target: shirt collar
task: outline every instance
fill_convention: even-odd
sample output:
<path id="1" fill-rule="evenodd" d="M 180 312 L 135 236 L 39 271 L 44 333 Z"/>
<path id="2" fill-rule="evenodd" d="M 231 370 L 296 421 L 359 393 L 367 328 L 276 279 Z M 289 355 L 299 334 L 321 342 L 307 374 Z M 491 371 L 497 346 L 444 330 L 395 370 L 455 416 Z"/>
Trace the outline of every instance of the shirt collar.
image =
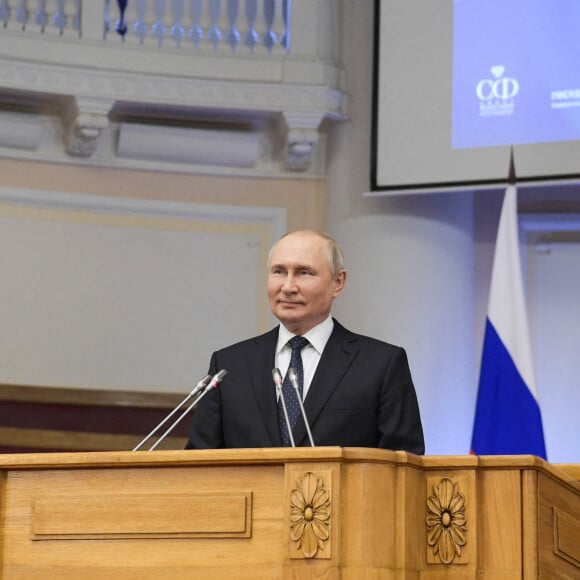
<path id="1" fill-rule="evenodd" d="M 329 314 L 329 317 L 321 323 L 311 329 L 303 335 L 309 342 L 312 347 L 321 355 L 328 340 L 333 331 L 334 323 L 332 318 Z M 283 324 L 280 324 L 279 328 L 278 341 L 276 349 L 276 353 L 279 353 L 286 345 L 289 340 L 295 335 L 285 328 Z"/>

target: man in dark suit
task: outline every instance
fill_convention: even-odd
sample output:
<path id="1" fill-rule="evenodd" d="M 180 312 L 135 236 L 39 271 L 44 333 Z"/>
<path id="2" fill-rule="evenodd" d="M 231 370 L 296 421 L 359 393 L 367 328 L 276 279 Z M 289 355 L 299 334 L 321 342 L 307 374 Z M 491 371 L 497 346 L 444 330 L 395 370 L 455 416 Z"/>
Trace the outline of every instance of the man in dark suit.
<path id="1" fill-rule="evenodd" d="M 287 425 L 272 378 L 272 367 L 279 368 L 285 375 L 290 366 L 297 368 L 304 409 L 314 442 L 317 446 L 374 447 L 424 454 L 424 442 L 418 404 L 405 352 L 402 348 L 349 331 L 332 318 L 330 313 L 333 301 L 343 290 L 346 279 L 342 253 L 335 241 L 323 232 L 300 230 L 286 235 L 275 244 L 270 253 L 268 268 L 268 294 L 271 310 L 281 324 L 267 333 L 241 342 L 213 353 L 209 371 L 212 375 L 222 368 L 228 371 L 221 385 L 206 396 L 194 412 L 187 448 L 273 447 L 289 444 Z M 293 419 L 292 407 L 297 407 L 290 398 L 297 393 L 284 390 L 295 445 L 310 445 L 310 437 L 302 416 Z M 288 341 L 295 336 L 304 337 L 303 343 L 294 351 Z"/>

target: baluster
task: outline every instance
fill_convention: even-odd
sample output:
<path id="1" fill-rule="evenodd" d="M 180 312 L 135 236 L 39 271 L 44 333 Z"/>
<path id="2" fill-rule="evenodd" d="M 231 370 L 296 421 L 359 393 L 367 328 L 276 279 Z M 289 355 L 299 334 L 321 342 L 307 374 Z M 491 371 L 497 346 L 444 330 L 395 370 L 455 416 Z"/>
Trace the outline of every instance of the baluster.
<path id="1" fill-rule="evenodd" d="M 80 34 L 81 30 L 81 0 L 75 0 L 75 4 L 76 8 L 75 14 L 73 18 L 72 25 L 73 29 L 78 31 Z"/>
<path id="2" fill-rule="evenodd" d="M 147 0 L 135 0 L 135 2 L 137 13 L 137 17 L 133 26 L 133 30 L 135 35 L 139 38 L 140 43 L 143 44 L 145 38 L 147 34 L 147 30 L 148 28 L 145 20 L 146 16 Z"/>
<path id="3" fill-rule="evenodd" d="M 181 47 L 181 40 L 185 35 L 185 30 L 181 22 L 184 14 L 185 0 L 172 0 L 172 7 L 173 19 L 174 23 L 170 29 L 170 33 L 171 37 L 175 40 L 177 47 Z"/>
<path id="4" fill-rule="evenodd" d="M 105 0 L 103 15 L 104 29 L 104 37 L 105 39 L 108 33 L 109 33 L 111 28 L 111 24 L 109 12 L 110 4 L 110 0 Z"/>
<path id="5" fill-rule="evenodd" d="M 221 11 L 221 0 L 208 0 L 209 4 L 209 8 L 211 25 L 208 31 L 208 39 L 212 44 L 215 52 L 221 39 L 221 32 L 218 25 L 220 17 Z"/>
<path id="6" fill-rule="evenodd" d="M 248 24 L 248 30 L 245 36 L 244 40 L 244 44 L 249 47 L 250 51 L 253 52 L 255 47 L 258 42 L 259 36 L 255 28 L 255 24 L 257 16 L 257 0 L 246 0 L 245 4 L 245 8 L 246 16 Z"/>
<path id="7" fill-rule="evenodd" d="M 165 9 L 166 1 L 164 0 L 154 0 L 154 10 L 156 18 L 151 30 L 152 35 L 156 38 L 159 46 L 161 46 L 164 39 L 166 35 L 166 28 L 163 22 L 163 18 Z"/>
<path id="8" fill-rule="evenodd" d="M 36 24 L 40 27 L 42 33 L 44 33 L 46 26 L 48 22 L 48 17 L 46 11 L 46 0 L 38 0 L 38 7 L 36 11 L 34 20 Z"/>
<path id="9" fill-rule="evenodd" d="M 239 11 L 239 0 L 227 0 L 227 9 L 228 19 L 230 26 L 226 35 L 226 41 L 230 46 L 233 52 L 235 52 L 240 39 L 240 34 L 236 28 L 236 24 L 238 19 Z"/>
<path id="10" fill-rule="evenodd" d="M 57 0 L 57 9 L 53 17 L 53 23 L 57 28 L 60 32 L 61 36 L 66 26 L 67 20 L 65 12 L 64 7 L 65 0 Z"/>
<path id="11" fill-rule="evenodd" d="M 19 3 L 15 12 L 15 18 L 17 22 L 21 24 L 23 30 L 24 30 L 28 21 L 28 12 L 26 8 L 26 0 L 19 0 Z"/>
<path id="12" fill-rule="evenodd" d="M 8 5 L 8 0 L 1 0 L 0 5 L 0 21 L 2 21 L 4 25 L 4 27 L 7 27 L 8 22 L 10 18 L 10 13 L 11 11 Z"/>
<path id="13" fill-rule="evenodd" d="M 10 10 L 8 6 L 8 0 L 3 0 L 0 4 L 0 21 L 4 22 L 4 27 L 6 27 L 9 19 L 10 17 Z"/>
<path id="14" fill-rule="evenodd" d="M 189 36 L 197 50 L 200 41 L 203 39 L 203 30 L 200 25 L 201 16 L 203 4 L 203 0 L 190 0 L 190 9 L 192 24 L 188 32 Z"/>
<path id="15" fill-rule="evenodd" d="M 290 8 L 291 0 L 282 0 L 282 15 L 284 27 L 284 32 L 280 41 L 280 44 L 286 49 L 286 53 L 290 51 Z"/>
<path id="16" fill-rule="evenodd" d="M 128 4 L 128 0 L 116 0 L 119 8 L 119 18 L 116 22 L 115 28 L 116 32 L 120 35 L 123 41 L 124 41 L 128 29 L 127 24 L 125 18 L 125 12 Z"/>
<path id="17" fill-rule="evenodd" d="M 264 17 L 266 25 L 266 31 L 263 37 L 263 44 L 267 48 L 269 53 L 271 53 L 273 47 L 276 43 L 276 35 L 273 29 L 273 25 L 275 14 L 275 0 L 264 0 Z"/>

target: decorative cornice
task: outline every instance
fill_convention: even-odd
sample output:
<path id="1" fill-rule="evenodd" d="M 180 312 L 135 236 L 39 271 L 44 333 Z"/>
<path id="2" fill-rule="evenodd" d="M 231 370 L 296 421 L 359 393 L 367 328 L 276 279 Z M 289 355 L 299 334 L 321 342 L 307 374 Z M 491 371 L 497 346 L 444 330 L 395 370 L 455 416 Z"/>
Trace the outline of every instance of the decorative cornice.
<path id="1" fill-rule="evenodd" d="M 315 111 L 336 119 L 344 119 L 345 96 L 342 92 L 326 86 L 318 85 L 212 80 L 197 78 L 186 78 L 167 75 L 136 74 L 107 70 L 92 70 L 75 67 L 18 62 L 12 60 L 0 59 L 0 86 L 6 89 L 40 92 L 48 94 L 107 99 L 116 101 L 203 108 L 271 113 Z"/>
<path id="2" fill-rule="evenodd" d="M 36 94 L 47 110 L 63 108 L 64 149 L 69 157 L 110 166 L 129 166 L 131 159 L 118 157 L 117 147 L 119 127 L 127 120 L 141 119 L 144 111 L 157 120 L 172 119 L 177 110 L 184 125 L 203 122 L 209 131 L 216 119 L 264 126 L 265 119 L 274 130 L 254 137 L 261 140 L 259 153 L 254 155 L 252 163 L 233 165 L 230 169 L 269 174 L 296 172 L 306 174 L 319 173 L 325 169 L 315 162 L 320 140 L 319 127 L 325 118 L 340 120 L 344 118 L 345 96 L 340 91 L 321 85 L 200 79 L 163 75 L 127 73 L 111 70 L 91 70 L 70 66 L 21 62 L 0 58 L 0 86 L 5 90 Z M 62 156 L 62 143 L 53 143 L 45 139 L 41 147 L 9 152 L 14 157 L 43 159 L 49 156 L 51 161 L 59 161 Z M 165 155 L 152 155 L 148 167 L 172 163 L 186 171 L 212 167 L 211 163 L 169 158 Z M 223 161 L 215 164 L 219 171 L 228 170 Z M 224 130 L 215 132 L 217 139 L 224 136 Z M 53 139 L 61 138 L 56 131 L 49 136 Z M 285 154 L 281 160 L 277 153 L 283 149 Z M 284 140 L 280 147 L 275 141 Z"/>

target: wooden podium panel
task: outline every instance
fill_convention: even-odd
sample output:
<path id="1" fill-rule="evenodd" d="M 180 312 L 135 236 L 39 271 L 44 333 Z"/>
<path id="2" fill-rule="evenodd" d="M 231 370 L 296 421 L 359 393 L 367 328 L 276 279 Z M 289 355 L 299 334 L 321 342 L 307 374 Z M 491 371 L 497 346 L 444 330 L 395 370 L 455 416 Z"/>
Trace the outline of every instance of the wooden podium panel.
<path id="1" fill-rule="evenodd" d="M 0 455 L 0 579 L 176 579 L 187 578 L 218 580 L 305 579 L 348 580 L 471 578 L 485 579 L 580 578 L 580 486 L 573 468 L 560 469 L 532 456 L 488 457 L 418 457 L 405 452 L 329 447 L 321 448 L 190 451 L 114 452 Z"/>

